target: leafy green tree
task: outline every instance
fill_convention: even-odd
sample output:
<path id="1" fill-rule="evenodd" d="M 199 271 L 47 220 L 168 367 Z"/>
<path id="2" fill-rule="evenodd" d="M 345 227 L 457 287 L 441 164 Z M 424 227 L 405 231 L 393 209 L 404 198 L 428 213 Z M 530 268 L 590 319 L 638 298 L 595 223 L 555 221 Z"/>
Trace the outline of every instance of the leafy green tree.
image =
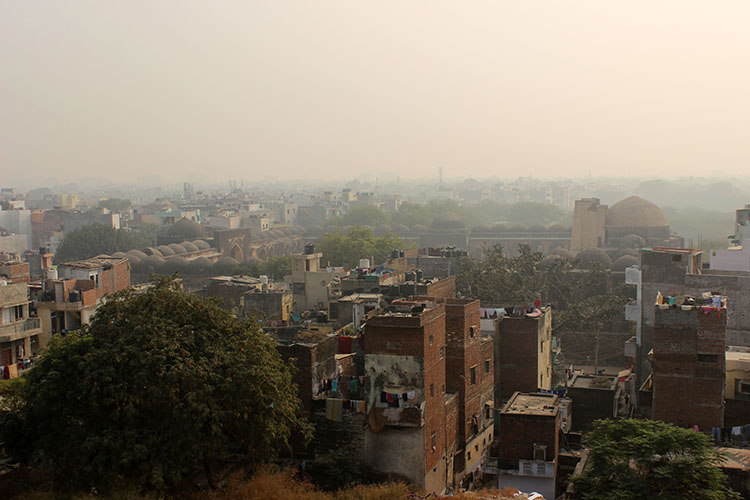
<path id="1" fill-rule="evenodd" d="M 739 499 L 739 495 L 726 487 L 726 478 L 718 467 L 722 459 L 720 453 L 711 446 L 710 439 L 705 435 L 657 421 L 639 420 L 600 420 L 594 423 L 593 429 L 586 437 L 586 442 L 590 449 L 589 460 L 590 466 L 580 475 L 573 478 L 574 490 L 573 498 L 577 500 L 645 500 L 659 499 L 668 500 L 718 500 Z"/>
<path id="2" fill-rule="evenodd" d="M 108 209 L 112 212 L 120 212 L 128 210 L 131 207 L 132 203 L 129 199 L 109 198 L 99 201 L 99 207 Z"/>
<path id="3" fill-rule="evenodd" d="M 433 214 L 431 214 L 425 206 L 419 204 L 407 202 L 403 202 L 398 211 L 392 216 L 392 222 L 394 225 L 401 224 L 411 228 L 416 225 L 419 224 L 429 227 L 433 220 Z"/>
<path id="4" fill-rule="evenodd" d="M 142 237 L 136 233 L 130 232 L 124 229 L 117 229 L 101 224 L 90 224 L 77 229 L 66 234 L 57 249 L 54 258 L 56 264 L 90 258 L 100 254 L 111 254 L 118 251 L 125 252 L 129 250 L 142 248 L 151 244 Z"/>
<path id="5" fill-rule="evenodd" d="M 389 256 L 391 251 L 395 249 L 403 250 L 411 248 L 415 245 L 391 233 L 376 237 L 370 229 L 355 227 L 345 231 L 340 231 L 326 234 L 318 241 L 318 247 L 323 254 L 323 262 L 336 266 L 343 266 L 354 267 L 358 265 L 359 259 L 373 257 L 376 261 L 372 264 L 384 262 Z"/>
<path id="6" fill-rule="evenodd" d="M 277 281 L 282 280 L 286 276 L 292 274 L 292 265 L 291 256 L 287 255 L 274 257 L 262 263 L 249 265 L 244 264 L 236 268 L 232 274 L 235 274 L 258 277 L 264 275 L 268 276 L 272 279 Z"/>
<path id="7" fill-rule="evenodd" d="M 538 225 L 547 226 L 556 223 L 562 222 L 565 218 L 565 212 L 557 206 L 545 203 L 533 202 L 519 202 L 508 206 L 507 219 L 510 223 L 521 223 L 530 226 Z"/>
<path id="8" fill-rule="evenodd" d="M 390 216 L 381 209 L 374 206 L 362 206 L 351 208 L 348 212 L 342 216 L 329 219 L 328 222 L 340 227 L 353 226 L 370 226 L 374 228 L 380 225 L 390 225 L 391 221 Z"/>
<path id="9" fill-rule="evenodd" d="M 163 279 L 144 294 L 132 294 L 127 290 L 109 297 L 85 330 L 54 338 L 45 356 L 27 376 L 21 392 L 0 418 L 0 435 L 12 457 L 50 469 L 56 479 L 72 486 L 105 488 L 113 478 L 122 478 L 130 484 L 165 491 L 196 471 L 203 469 L 211 485 L 216 463 L 229 459 L 247 464 L 251 469 L 274 458 L 294 428 L 309 436 L 309 425 L 301 416 L 301 406 L 289 366 L 283 362 L 272 339 L 251 322 L 240 322 L 213 302 L 183 292 L 174 281 Z"/>
<path id="10" fill-rule="evenodd" d="M 624 285 L 610 286 L 610 271 L 602 266 L 595 264 L 588 270 L 577 269 L 576 262 L 555 256 L 544 257 L 540 252 L 532 252 L 528 245 L 521 245 L 516 256 L 508 256 L 502 247 L 498 245 L 485 250 L 483 259 L 467 257 L 461 259 L 457 279 L 457 290 L 465 296 L 479 298 L 483 303 L 493 305 L 519 305 L 538 299 L 547 304 L 552 304 L 556 310 L 553 316 L 553 330 L 558 331 L 600 331 L 612 325 L 624 316 L 624 305 L 627 299 Z"/>

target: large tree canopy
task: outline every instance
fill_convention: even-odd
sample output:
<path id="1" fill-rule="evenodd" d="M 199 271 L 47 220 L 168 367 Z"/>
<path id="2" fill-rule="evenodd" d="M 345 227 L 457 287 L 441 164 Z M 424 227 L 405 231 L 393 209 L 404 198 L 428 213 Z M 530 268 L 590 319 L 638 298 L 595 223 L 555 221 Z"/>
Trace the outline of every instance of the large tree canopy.
<path id="1" fill-rule="evenodd" d="M 575 492 L 573 498 L 577 500 L 686 500 L 726 500 L 740 498 L 737 494 L 727 488 L 725 477 L 717 466 L 721 461 L 721 456 L 711 445 L 709 438 L 705 435 L 657 421 L 629 420 L 601 420 L 596 422 L 593 429 L 586 437 L 586 443 L 590 446 L 589 465 L 582 475 L 573 478 Z"/>
<path id="2" fill-rule="evenodd" d="M 318 246 L 323 255 L 323 262 L 335 266 L 343 266 L 356 267 L 361 258 L 375 258 L 372 264 L 384 262 L 393 249 L 403 250 L 413 247 L 413 243 L 404 240 L 391 233 L 376 237 L 370 229 L 355 227 L 345 231 L 329 233 L 319 240 Z"/>
<path id="3" fill-rule="evenodd" d="M 111 254 L 118 251 L 125 252 L 129 250 L 142 248 L 152 244 L 139 234 L 122 229 L 117 229 L 101 224 L 92 224 L 81 227 L 66 234 L 57 249 L 54 257 L 55 263 L 63 263 L 90 258 L 102 254 Z"/>
<path id="4" fill-rule="evenodd" d="M 102 487 L 113 477 L 122 477 L 135 485 L 165 490 L 197 470 L 205 470 L 210 482 L 212 467 L 228 456 L 253 466 L 274 458 L 294 428 L 307 431 L 289 367 L 283 362 L 272 339 L 250 322 L 239 322 L 212 302 L 184 293 L 174 282 L 163 280 L 145 294 L 134 295 L 126 291 L 110 296 L 84 331 L 54 338 L 46 355 L 28 375 L 15 403 L 4 405 L 0 431 L 8 452 L 22 461 L 49 468 L 57 478 L 78 486 L 95 485 Z"/>
<path id="5" fill-rule="evenodd" d="M 556 255 L 545 257 L 539 252 L 532 252 L 527 245 L 521 245 L 517 255 L 509 256 L 500 245 L 485 249 L 483 259 L 467 257 L 461 259 L 457 279 L 457 290 L 465 296 L 478 298 L 486 305 L 509 306 L 519 305 L 538 299 L 547 304 L 551 304 L 557 309 L 553 315 L 553 328 L 557 331 L 601 331 L 623 317 L 626 300 L 624 285 L 610 287 L 610 271 L 599 265 L 593 265 L 587 270 L 578 269 L 573 261 Z"/>

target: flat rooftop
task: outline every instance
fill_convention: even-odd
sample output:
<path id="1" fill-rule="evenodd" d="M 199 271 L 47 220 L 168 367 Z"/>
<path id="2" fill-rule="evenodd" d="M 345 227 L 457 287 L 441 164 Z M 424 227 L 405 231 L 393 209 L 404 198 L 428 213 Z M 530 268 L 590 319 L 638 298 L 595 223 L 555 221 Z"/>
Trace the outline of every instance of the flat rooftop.
<path id="1" fill-rule="evenodd" d="M 603 390 L 614 390 L 617 384 L 617 377 L 606 376 L 602 375 L 588 375 L 576 374 L 570 382 L 569 381 L 568 387 L 573 388 Z"/>
<path id="2" fill-rule="evenodd" d="M 62 264 L 58 267 L 68 267 L 86 269 L 95 269 L 107 266 L 113 266 L 120 263 L 125 262 L 129 259 L 125 258 L 121 258 L 106 256 L 97 256 L 92 258 L 79 261 L 70 262 Z"/>
<path id="3" fill-rule="evenodd" d="M 501 411 L 502 414 L 524 415 L 547 416 L 555 416 L 558 412 L 558 396 L 553 394 L 535 393 L 526 393 L 516 392 L 506 404 Z"/>

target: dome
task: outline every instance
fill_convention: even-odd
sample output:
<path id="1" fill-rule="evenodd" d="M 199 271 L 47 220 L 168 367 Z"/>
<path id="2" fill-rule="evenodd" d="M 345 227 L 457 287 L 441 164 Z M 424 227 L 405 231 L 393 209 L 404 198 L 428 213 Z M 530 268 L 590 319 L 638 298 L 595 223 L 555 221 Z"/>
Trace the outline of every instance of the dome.
<path id="1" fill-rule="evenodd" d="M 164 263 L 162 267 L 162 271 L 168 274 L 173 274 L 173 273 L 182 271 L 186 269 L 188 265 L 188 261 L 183 257 L 179 256 L 168 260 Z"/>
<path id="2" fill-rule="evenodd" d="M 193 274 L 200 274 L 208 268 L 213 264 L 209 258 L 203 257 L 198 257 L 188 263 L 188 270 Z"/>
<path id="3" fill-rule="evenodd" d="M 135 255 L 129 254 L 125 256 L 129 261 L 132 267 L 133 266 L 137 266 L 141 263 L 143 259 Z"/>
<path id="4" fill-rule="evenodd" d="M 147 256 L 156 256 L 161 257 L 162 253 L 157 249 L 153 247 L 149 247 L 145 249 L 144 250 L 144 254 Z"/>
<path id="5" fill-rule="evenodd" d="M 559 224 L 552 224 L 547 230 L 550 232 L 563 232 L 567 230 L 565 227 Z"/>
<path id="6" fill-rule="evenodd" d="M 662 211 L 654 204 L 644 199 L 637 196 L 631 196 L 615 204 L 608 209 L 606 216 L 606 227 L 619 228 L 633 227 L 646 228 L 667 227 L 668 224 Z"/>
<path id="7" fill-rule="evenodd" d="M 398 233 L 406 233 L 410 232 L 410 231 L 409 227 L 403 224 L 398 224 L 393 227 L 394 231 Z"/>
<path id="8" fill-rule="evenodd" d="M 179 245 L 181 246 L 189 253 L 194 252 L 199 250 L 199 249 L 195 243 L 188 241 L 184 241 Z"/>
<path id="9" fill-rule="evenodd" d="M 156 247 L 156 250 L 158 250 L 162 256 L 166 257 L 170 256 L 175 255 L 175 251 L 173 249 L 166 245 L 161 245 Z"/>
<path id="10" fill-rule="evenodd" d="M 128 257 L 135 257 L 141 259 L 141 260 L 146 258 L 147 256 L 143 251 L 133 249 L 128 251 L 127 254 Z"/>
<path id="11" fill-rule="evenodd" d="M 473 227 L 472 226 L 471 232 L 474 233 L 485 233 L 489 232 L 489 228 L 486 226 L 482 225 L 478 225 Z"/>
<path id="12" fill-rule="evenodd" d="M 186 249 L 180 245 L 176 243 L 173 243 L 167 246 L 176 254 L 183 254 L 187 253 Z"/>
<path id="13" fill-rule="evenodd" d="M 506 224 L 495 224 L 491 229 L 492 233 L 506 232 L 509 230 L 509 226 Z"/>
<path id="14" fill-rule="evenodd" d="M 196 222 L 185 218 L 183 218 L 171 225 L 167 231 L 167 235 L 175 237 L 181 237 L 185 239 L 194 239 L 201 238 L 206 236 L 205 230 Z"/>
<path id="15" fill-rule="evenodd" d="M 607 269 L 611 268 L 612 262 L 611 260 L 605 251 L 599 248 L 590 248 L 580 252 L 577 256 L 580 268 L 585 269 L 591 269 L 596 263 Z"/>
<path id="16" fill-rule="evenodd" d="M 250 256 L 244 261 L 246 264 L 253 265 L 259 265 L 263 263 L 263 260 L 255 256 Z"/>
<path id="17" fill-rule="evenodd" d="M 612 268 L 613 271 L 618 271 L 622 272 L 628 267 L 638 264 L 638 258 L 634 256 L 630 255 L 623 255 L 614 261 Z"/>
<path id="18" fill-rule="evenodd" d="M 161 256 L 152 255 L 144 259 L 141 263 L 144 265 L 156 267 L 160 267 L 161 266 L 165 263 L 165 258 L 164 260 Z"/>
<path id="19" fill-rule="evenodd" d="M 412 227 L 412 231 L 416 233 L 422 233 L 427 231 L 428 229 L 427 227 L 421 224 L 417 224 Z"/>
<path id="20" fill-rule="evenodd" d="M 455 214 L 450 213 L 445 215 L 434 220 L 431 226 L 432 229 L 463 229 L 466 227 L 463 221 Z"/>
<path id="21" fill-rule="evenodd" d="M 573 253 L 572 253 L 568 250 L 564 248 L 559 248 L 554 250 L 554 251 L 550 254 L 559 256 L 566 260 L 571 262 L 575 260 L 575 257 Z"/>
<path id="22" fill-rule="evenodd" d="M 524 232 L 529 230 L 528 226 L 525 226 L 527 225 L 520 223 L 518 223 L 511 226 L 510 230 L 514 232 Z"/>
<path id="23" fill-rule="evenodd" d="M 198 249 L 203 250 L 208 249 L 211 247 L 210 246 L 206 241 L 199 239 L 191 241 Z"/>
<path id="24" fill-rule="evenodd" d="M 111 256 L 115 258 L 127 258 L 127 254 L 123 252 L 118 252 L 120 251 L 113 253 Z"/>
<path id="25" fill-rule="evenodd" d="M 283 232 L 284 234 L 284 235 L 288 236 L 293 234 L 292 229 L 291 227 L 281 227 L 283 228 L 279 228 L 278 230 Z"/>
<path id="26" fill-rule="evenodd" d="M 634 234 L 630 234 L 623 238 L 623 244 L 626 248 L 633 249 L 639 249 L 645 247 L 646 243 L 644 238 L 638 235 Z"/>

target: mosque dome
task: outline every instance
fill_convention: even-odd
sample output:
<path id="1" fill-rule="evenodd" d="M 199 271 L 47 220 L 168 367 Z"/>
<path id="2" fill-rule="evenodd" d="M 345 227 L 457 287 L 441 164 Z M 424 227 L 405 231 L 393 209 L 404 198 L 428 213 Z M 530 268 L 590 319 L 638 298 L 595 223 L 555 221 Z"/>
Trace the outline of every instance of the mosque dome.
<path id="1" fill-rule="evenodd" d="M 209 249 L 210 245 L 205 241 L 200 239 L 197 239 L 191 242 L 199 249 L 202 250 Z"/>
<path id="2" fill-rule="evenodd" d="M 183 218 L 171 225 L 167 231 L 167 235 L 175 237 L 180 237 L 189 240 L 206 237 L 206 232 L 197 222 L 184 218 Z"/>
<path id="3" fill-rule="evenodd" d="M 669 226 L 662 211 L 654 204 L 644 199 L 637 196 L 631 196 L 611 206 L 608 210 L 606 216 L 606 226 L 613 228 L 637 227 L 642 228 L 659 228 Z"/>

